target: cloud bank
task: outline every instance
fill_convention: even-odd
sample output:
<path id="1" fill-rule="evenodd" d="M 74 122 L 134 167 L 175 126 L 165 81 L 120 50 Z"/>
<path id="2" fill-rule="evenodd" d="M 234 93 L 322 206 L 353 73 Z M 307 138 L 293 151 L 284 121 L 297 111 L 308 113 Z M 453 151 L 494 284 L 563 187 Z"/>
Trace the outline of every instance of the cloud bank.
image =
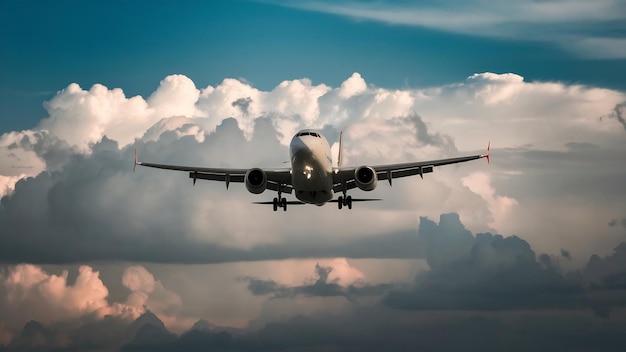
<path id="1" fill-rule="evenodd" d="M 383 239 L 413 233 L 420 215 L 435 217 L 452 209 L 462 216 L 471 230 L 496 231 L 530 236 L 565 225 L 536 220 L 544 215 L 588 211 L 591 198 L 603 228 L 608 221 L 625 213 L 622 190 L 611 188 L 624 172 L 622 160 L 624 132 L 618 111 L 626 95 L 614 90 L 548 82 L 526 82 L 520 75 L 485 73 L 469 76 L 465 82 L 434 88 L 390 90 L 369 85 L 357 72 L 336 88 L 303 79 L 283 82 L 271 91 L 260 91 L 246 82 L 227 78 L 219 85 L 199 89 L 184 75 L 167 76 L 150 98 L 126 97 L 122 90 L 95 85 L 87 91 L 72 83 L 45 104 L 50 114 L 35 129 L 4 134 L 0 138 L 1 178 L 4 191 L 0 204 L 2 262 L 58 263 L 104 260 L 192 263 L 315 257 L 362 257 L 407 258 L 405 251 Z M 137 147 L 141 160 L 180 164 L 244 167 L 280 167 L 288 154 L 286 146 L 294 132 L 304 127 L 322 128 L 337 151 L 337 131 L 344 130 L 344 163 L 353 165 L 387 163 L 445 157 L 479 151 L 489 139 L 494 147 L 492 165 L 467 164 L 457 168 L 442 168 L 415 187 L 413 179 L 379 187 L 373 194 L 386 199 L 384 205 L 365 205 L 358 212 L 340 213 L 331 207 L 291 209 L 288 220 L 266 216 L 266 208 L 249 205 L 254 198 L 238 186 L 226 191 L 222 185 L 203 182 L 192 188 L 185 174 L 142 169 L 132 174 L 132 149 Z M 587 247 L 584 236 L 597 230 L 596 225 L 581 217 L 571 223 L 574 257 Z M 342 229 L 342 237 L 296 226 L 311 221 Z M 610 239 L 590 248 L 595 253 L 609 253 L 619 233 L 613 233 Z M 557 252 L 563 246 L 540 237 L 542 250 Z M 388 250 L 374 251 L 356 243 L 389 243 Z M 574 198 L 564 208 L 559 205 L 566 197 Z"/>
<path id="2" fill-rule="evenodd" d="M 416 272 L 414 281 L 371 284 L 356 267 L 346 268 L 344 261 L 334 261 L 335 267 L 319 264 L 314 265 L 315 276 L 300 283 L 286 283 L 284 279 L 230 278 L 234 282 L 244 283 L 250 297 L 264 297 L 263 312 L 244 329 L 229 328 L 209 323 L 196 308 L 192 316 L 172 312 L 172 297 L 179 297 L 172 290 L 194 288 L 167 287 L 143 266 L 133 265 L 125 269 L 120 280 L 130 294 L 125 302 L 110 303 L 106 288 L 91 267 L 81 266 L 74 284 L 67 284 L 67 270 L 60 275 L 48 274 L 39 267 L 31 265 L 12 266 L 0 279 L 1 310 L 10 313 L 11 320 L 3 319 L 0 330 L 6 350 L 64 348 L 68 349 L 125 350 L 142 349 L 169 350 L 214 348 L 235 350 L 268 349 L 298 350 L 304 348 L 378 348 L 385 346 L 400 350 L 410 350 L 417 343 L 452 351 L 464 343 L 480 341 L 486 350 L 500 350 L 512 335 L 523 336 L 526 347 L 551 345 L 557 350 L 567 350 L 583 344 L 595 350 L 615 350 L 623 340 L 622 330 L 625 324 L 626 288 L 623 283 L 626 244 L 621 244 L 607 257 L 592 256 L 583 268 L 572 271 L 563 268 L 558 257 L 545 254 L 536 255 L 529 244 L 521 238 L 484 233 L 475 235 L 466 230 L 456 214 L 445 214 L 436 222 L 423 218 L 417 235 L 423 242 L 412 250 L 423 251 L 430 268 Z M 442 337 L 449 333 L 458 334 L 453 341 Z"/>
<path id="3" fill-rule="evenodd" d="M 393 340 L 397 350 L 442 344 L 438 330 L 456 334 L 472 342 L 476 326 L 492 334 L 479 337 L 485 344 L 521 334 L 532 349 L 560 326 L 573 343 L 557 346 L 616 346 L 624 326 L 623 254 L 625 205 L 623 104 L 626 94 L 614 90 L 553 82 L 529 82 L 517 74 L 478 73 L 452 85 L 414 89 L 389 89 L 373 86 L 356 72 L 336 88 L 303 79 L 284 81 L 268 92 L 240 80 L 226 79 L 217 85 L 199 88 L 185 75 L 167 76 L 149 97 L 126 97 L 121 89 L 96 85 L 86 90 L 73 83 L 46 103 L 49 116 L 32 129 L 0 135 L 0 261 L 6 266 L 0 277 L 0 343 L 8 348 L 178 349 L 200 345 L 238 350 L 255 349 L 337 348 L 380 349 Z M 382 185 L 368 196 L 383 198 L 384 202 L 360 205 L 348 213 L 332 207 L 293 207 L 280 215 L 250 202 L 273 198 L 271 192 L 254 197 L 239 185 L 199 182 L 193 186 L 185 173 L 143 169 L 132 172 L 133 148 L 143 161 L 206 166 L 245 167 L 281 167 L 288 156 L 287 144 L 295 130 L 312 127 L 322 129 L 337 153 L 338 131 L 344 131 L 344 165 L 378 164 L 446 157 L 481 152 L 491 140 L 492 162 L 437 169 L 422 180 L 416 177 Z M 442 349 L 459 349 L 452 341 Z M 244 332 L 217 325 L 247 328 Z M 595 326 L 586 332 L 576 327 Z"/>

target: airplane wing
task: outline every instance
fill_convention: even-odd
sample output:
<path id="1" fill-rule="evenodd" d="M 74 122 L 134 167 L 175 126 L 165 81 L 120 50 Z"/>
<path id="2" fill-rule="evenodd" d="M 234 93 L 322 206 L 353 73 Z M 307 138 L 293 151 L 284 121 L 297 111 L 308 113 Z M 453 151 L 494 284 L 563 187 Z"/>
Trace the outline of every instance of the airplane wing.
<path id="1" fill-rule="evenodd" d="M 375 172 L 378 180 L 388 180 L 389 184 L 392 185 L 392 179 L 418 175 L 423 178 L 423 174 L 433 172 L 434 167 L 465 162 L 483 158 L 486 158 L 489 163 L 489 155 L 490 145 L 489 143 L 486 154 L 473 155 L 460 157 L 425 161 L 370 166 Z M 358 167 L 352 167 L 350 168 L 341 168 L 334 173 L 333 180 L 333 192 L 342 192 L 357 187 L 355 180 L 355 173 Z"/>
<path id="2" fill-rule="evenodd" d="M 244 183 L 246 173 L 251 169 L 219 168 L 213 168 L 162 164 L 142 162 L 138 160 L 135 152 L 135 160 L 134 165 L 169 170 L 189 172 L 189 176 L 195 185 L 196 180 L 205 180 L 225 182 L 227 189 L 230 183 Z M 279 191 L 279 187 L 282 193 L 292 193 L 290 171 L 287 167 L 282 169 L 273 169 L 263 170 L 267 176 L 267 189 L 275 191 Z"/>

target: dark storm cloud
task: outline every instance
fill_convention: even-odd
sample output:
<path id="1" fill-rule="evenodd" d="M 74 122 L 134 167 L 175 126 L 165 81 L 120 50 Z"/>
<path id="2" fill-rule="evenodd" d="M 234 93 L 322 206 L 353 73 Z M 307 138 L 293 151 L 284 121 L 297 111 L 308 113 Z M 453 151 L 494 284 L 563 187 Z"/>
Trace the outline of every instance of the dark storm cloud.
<path id="1" fill-rule="evenodd" d="M 428 226 L 434 228 L 428 233 L 435 234 L 432 241 L 438 241 L 428 248 L 427 260 L 431 267 L 430 271 L 417 275 L 414 287 L 403 290 L 395 290 L 388 293 L 383 302 L 393 308 L 422 310 L 437 309 L 464 310 L 540 309 L 564 306 L 569 308 L 579 306 L 584 300 L 584 290 L 580 283 L 570 282 L 554 269 L 550 256 L 542 255 L 537 258 L 527 242 L 517 237 L 504 237 L 500 235 L 479 234 L 474 237 L 464 229 L 457 218 L 442 218 L 439 225 L 431 222 Z"/>
<path id="2" fill-rule="evenodd" d="M 603 258 L 597 255 L 592 256 L 584 270 L 585 277 L 589 280 L 597 284 L 601 284 L 604 281 L 622 277 L 626 278 L 626 242 L 623 242 L 615 248 L 613 254 Z"/>
<path id="3" fill-rule="evenodd" d="M 594 255 L 583 272 L 565 272 L 559 267 L 558 258 L 546 254 L 536 255 L 527 242 L 517 236 L 505 237 L 482 232 L 474 236 L 465 229 L 456 214 L 443 214 L 439 223 L 423 218 L 418 232 L 420 253 L 427 260 L 431 270 L 417 274 L 414 284 L 406 287 L 396 287 L 387 292 L 382 301 L 385 305 L 395 309 L 428 311 L 437 310 L 508 311 L 512 310 L 581 309 L 592 309 L 596 315 L 606 317 L 614 307 L 626 307 L 626 243 L 615 248 L 615 253 L 603 259 Z M 562 250 L 561 255 L 568 259 L 569 252 Z"/>
<path id="4" fill-rule="evenodd" d="M 354 300 L 359 297 L 381 295 L 393 286 L 390 284 L 385 284 L 371 285 L 367 284 L 343 286 L 339 285 L 336 280 L 330 282 L 328 277 L 334 268 L 327 267 L 316 264 L 315 269 L 318 278 L 313 283 L 293 287 L 282 285 L 272 280 L 262 280 L 255 278 L 243 278 L 248 282 L 247 289 L 254 295 L 262 296 L 269 295 L 274 299 L 283 298 L 293 298 L 298 296 L 313 297 L 334 297 L 339 296 L 344 297 L 349 300 Z"/>
<path id="5" fill-rule="evenodd" d="M 1 350 L 13 351 L 26 350 L 98 350 L 203 351 L 210 350 L 251 351 L 266 350 L 299 351 L 305 350 L 326 351 L 348 350 L 371 351 L 391 350 L 396 351 L 415 351 L 416 345 L 425 350 L 450 351 L 464 350 L 469 346 L 485 351 L 526 351 L 530 350 L 563 351 L 621 351 L 626 340 L 622 330 L 626 327 L 622 321 L 606 321 L 599 325 L 597 319 L 587 314 L 573 313 L 563 314 L 526 312 L 522 315 L 511 314 L 506 320 L 494 314 L 466 313 L 452 315 L 433 312 L 400 312 L 377 307 L 367 307 L 344 313 L 320 314 L 308 317 L 299 315 L 269 324 L 256 331 L 240 332 L 217 328 L 193 328 L 177 336 L 167 331 L 162 322 L 148 312 L 133 322 L 105 318 L 103 322 L 87 326 L 89 330 L 113 328 L 109 330 L 100 330 L 100 336 L 85 335 L 85 327 L 77 329 L 59 324 L 45 326 L 37 322 L 29 322 L 19 333 L 20 337 Z"/>
<path id="6" fill-rule="evenodd" d="M 36 322 L 27 323 L 7 348 L 7 350 L 64 348 L 68 349 L 178 350 L 219 349 L 236 351 L 257 350 L 386 350 L 413 351 L 416 345 L 429 350 L 460 350 L 470 345 L 486 351 L 513 350 L 534 350 L 567 351 L 575 349 L 602 351 L 619 351 L 626 342 L 624 319 L 626 300 L 626 243 L 616 246 L 614 253 L 604 258 L 593 256 L 584 271 L 564 273 L 558 269 L 557 258 L 544 254 L 537 256 L 527 242 L 515 236 L 507 237 L 485 233 L 474 235 L 465 229 L 457 214 L 443 214 L 438 223 L 423 217 L 416 236 L 416 252 L 427 260 L 432 269 L 417 274 L 412 285 L 367 285 L 342 287 L 328 277 L 333 269 L 316 264 L 317 280 L 298 286 L 286 286 L 274 281 L 246 278 L 251 294 L 276 298 L 337 297 L 354 298 L 379 295 L 391 289 L 379 304 L 367 305 L 355 300 L 351 310 L 307 316 L 297 315 L 268 323 L 253 331 L 239 331 L 212 326 L 202 321 L 180 336 L 172 335 L 154 314 L 147 312 L 134 322 L 108 317 L 100 321 L 86 320 L 81 325 L 54 323 L 47 326 Z M 511 346 L 511 336 L 515 336 L 516 343 Z"/>

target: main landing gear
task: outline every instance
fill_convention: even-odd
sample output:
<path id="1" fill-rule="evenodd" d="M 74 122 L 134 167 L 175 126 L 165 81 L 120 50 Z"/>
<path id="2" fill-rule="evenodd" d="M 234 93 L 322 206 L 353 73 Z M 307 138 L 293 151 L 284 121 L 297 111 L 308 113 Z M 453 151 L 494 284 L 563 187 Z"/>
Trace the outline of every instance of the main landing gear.
<path id="1" fill-rule="evenodd" d="M 279 207 L 283 209 L 285 212 L 287 209 L 287 203 L 286 198 L 282 197 L 281 198 L 281 193 L 279 190 L 278 195 L 278 197 L 273 198 L 273 210 L 276 211 L 277 211 Z"/>
<path id="2" fill-rule="evenodd" d="M 338 199 L 337 203 L 338 205 L 338 209 L 342 209 L 343 206 L 347 206 L 349 208 L 347 209 L 352 209 L 352 198 L 351 196 L 347 196 L 346 197 L 345 192 L 343 196 L 339 196 Z"/>

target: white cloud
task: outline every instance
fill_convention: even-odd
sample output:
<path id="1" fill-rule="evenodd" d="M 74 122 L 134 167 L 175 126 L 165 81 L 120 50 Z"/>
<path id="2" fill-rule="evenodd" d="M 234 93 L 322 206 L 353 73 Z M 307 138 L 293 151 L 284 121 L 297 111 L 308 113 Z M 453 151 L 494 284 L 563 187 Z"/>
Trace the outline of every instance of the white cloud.
<path id="1" fill-rule="evenodd" d="M 178 309 L 180 309 L 181 301 L 179 296 L 165 289 L 160 281 L 156 280 L 153 275 L 142 266 L 138 265 L 134 265 L 127 268 L 124 273 L 122 279 L 122 284 L 131 291 L 126 304 L 140 308 L 144 306 L 157 314 L 171 314 Z"/>
<path id="2" fill-rule="evenodd" d="M 367 85 L 365 81 L 360 74 L 355 72 L 353 75 L 343 82 L 340 89 L 339 94 L 340 97 L 346 99 L 363 92 L 367 89 Z"/>
<path id="3" fill-rule="evenodd" d="M 166 117 L 180 115 L 191 117 L 196 116 L 196 110 L 195 105 L 200 95 L 200 91 L 195 86 L 192 80 L 183 75 L 170 75 L 161 81 L 159 87 L 148 99 L 148 105 L 155 110 L 156 115 Z"/>
<path id="4" fill-rule="evenodd" d="M 515 217 L 528 199 L 515 193 L 527 185 L 523 179 L 531 172 L 545 172 L 546 167 L 535 159 L 531 165 L 509 164 L 498 155 L 506 152 L 509 159 L 534 150 L 566 152 L 568 142 L 585 143 L 598 147 L 581 159 L 582 170 L 593 170 L 607 148 L 623 148 L 624 128 L 617 119 L 603 117 L 626 99 L 624 92 L 555 82 L 527 82 L 517 74 L 478 73 L 457 84 L 429 88 L 392 90 L 370 86 L 357 72 L 336 88 L 313 84 L 307 79 L 284 81 L 272 90 L 262 91 L 241 80 L 227 79 L 217 86 L 197 89 L 190 79 L 179 75 L 167 77 L 148 100 L 141 97 L 126 98 L 121 90 L 96 85 L 86 92 L 73 83 L 47 103 L 50 116 L 40 124 L 49 132 L 34 130 L 2 135 L 0 150 L 17 155 L 24 166 L 32 166 L 32 177 L 44 169 L 57 172 L 24 183 L 25 189 L 3 199 L 3 204 L 33 221 L 24 223 L 9 215 L 8 209 L 0 214 L 13 229 L 5 238 L 20 242 L 47 231 L 45 224 L 60 223 L 59 238 L 74 236 L 86 247 L 90 237 L 77 234 L 81 224 L 101 224 L 89 230 L 125 241 L 171 240 L 173 232 L 184 245 L 192 243 L 248 250 L 263 245 L 302 246 L 337 242 L 335 233 L 322 233 L 311 239 L 311 231 L 293 231 L 296 223 L 325 223 L 331 229 L 341 229 L 344 240 L 377 236 L 384 232 L 405 231 L 416 227 L 420 214 L 435 217 L 444 212 L 457 211 L 471 230 L 486 230 L 489 223 L 499 231 L 509 230 L 524 236 L 528 220 Z M 332 143 L 340 130 L 344 130 L 344 165 L 376 164 L 438 158 L 483 151 L 489 139 L 493 145 L 491 166 L 478 162 L 438 169 L 431 175 L 395 181 L 392 189 L 384 181 L 370 196 L 386 199 L 378 204 L 358 204 L 358 211 L 339 212 L 333 207 L 290 207 L 288 220 L 267 212 L 267 208 L 249 205 L 250 201 L 272 198 L 268 193 L 255 197 L 233 183 L 227 192 L 223 185 L 202 181 L 192 188 L 186 174 L 144 169 L 131 173 L 132 150 L 127 146 L 136 139 L 141 160 L 167 163 L 243 167 L 281 167 L 288 156 L 287 145 L 293 132 L 301 128 L 326 126 Z M 5 195 L 12 189 L 20 174 L 3 164 L 0 172 Z M 574 174 L 557 158 L 549 168 L 557 171 L 547 179 L 567 180 Z M 477 191 L 478 183 L 488 180 L 474 177 L 478 171 L 489 173 L 492 190 Z M 84 154 L 77 158 L 66 157 L 77 153 L 63 143 L 74 145 Z M 620 173 L 620 165 L 601 169 L 612 175 Z M 119 143 L 96 143 L 105 135 Z M 581 207 L 588 206 L 590 197 L 580 195 Z M 471 190 L 462 183 L 473 179 Z M 597 181 L 585 191 L 593 193 Z M 30 143 L 16 143 L 28 136 Z M 510 206 L 513 199 L 519 203 L 519 207 Z M 131 228 L 133 236 L 125 235 Z"/>
<path id="5" fill-rule="evenodd" d="M 44 105 L 50 116 L 42 120 L 38 128 L 48 130 L 52 135 L 85 152 L 89 150 L 89 145 L 98 141 L 105 135 L 119 141 L 124 144 L 129 143 L 150 125 L 158 121 L 142 97 L 127 98 L 119 87 L 111 90 L 101 84 L 96 84 L 88 91 L 83 90 L 78 84 L 72 83 Z"/>
<path id="6" fill-rule="evenodd" d="M 13 176 L 4 176 L 0 175 L 0 199 L 5 196 L 10 195 L 13 191 L 17 182 L 22 179 L 26 178 L 28 176 L 24 174 L 19 174 L 21 175 Z"/>
<path id="7" fill-rule="evenodd" d="M 511 228 L 507 225 L 513 222 L 512 216 L 518 203 L 514 198 L 505 196 L 497 195 L 495 190 L 491 184 L 491 179 L 490 175 L 484 172 L 475 172 L 461 179 L 462 184 L 467 187 L 473 192 L 479 195 L 487 204 L 493 220 L 487 224 L 501 233 L 512 233 L 517 229 Z"/>

